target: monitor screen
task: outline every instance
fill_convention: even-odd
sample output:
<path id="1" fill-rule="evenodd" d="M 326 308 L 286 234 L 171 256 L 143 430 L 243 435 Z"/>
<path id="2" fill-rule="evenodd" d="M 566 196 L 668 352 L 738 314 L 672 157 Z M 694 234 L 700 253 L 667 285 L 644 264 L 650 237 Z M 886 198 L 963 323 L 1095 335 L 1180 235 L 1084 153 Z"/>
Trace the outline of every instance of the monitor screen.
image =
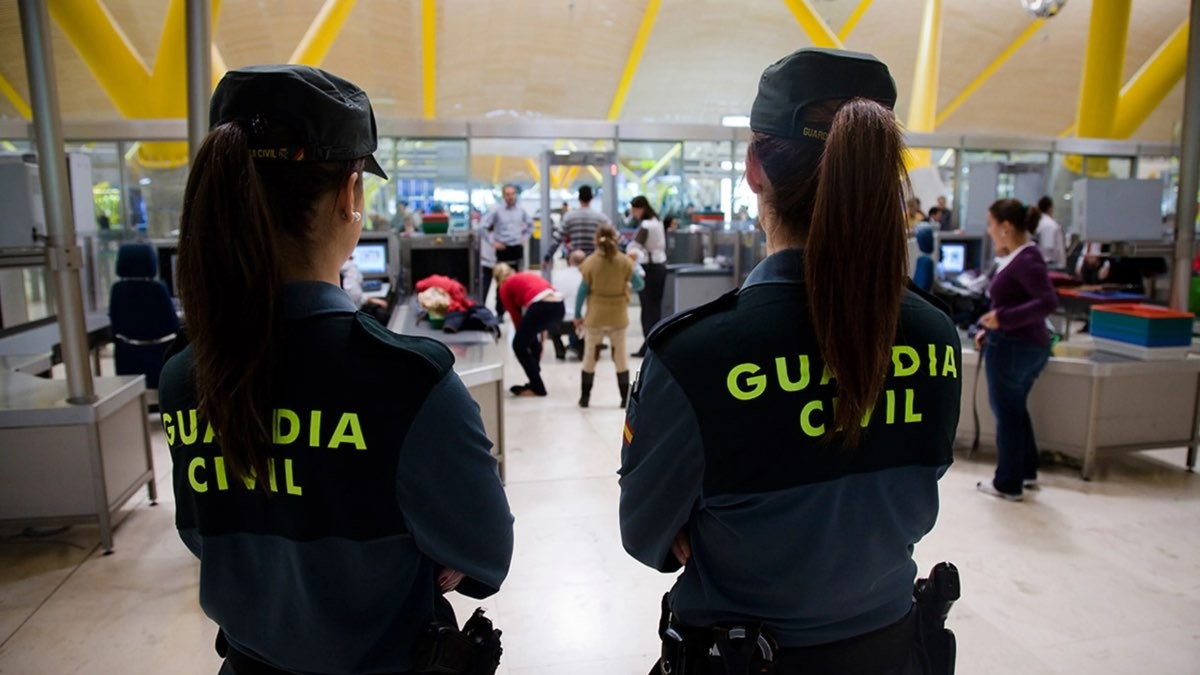
<path id="1" fill-rule="evenodd" d="M 365 275 L 374 274 L 387 275 L 387 242 L 377 242 L 361 243 L 355 247 L 352 257 L 360 272 Z"/>
<path id="2" fill-rule="evenodd" d="M 941 245 L 941 264 L 943 269 L 946 274 L 959 274 L 963 272 L 965 268 L 966 248 L 965 244 L 955 243 L 947 243 Z"/>

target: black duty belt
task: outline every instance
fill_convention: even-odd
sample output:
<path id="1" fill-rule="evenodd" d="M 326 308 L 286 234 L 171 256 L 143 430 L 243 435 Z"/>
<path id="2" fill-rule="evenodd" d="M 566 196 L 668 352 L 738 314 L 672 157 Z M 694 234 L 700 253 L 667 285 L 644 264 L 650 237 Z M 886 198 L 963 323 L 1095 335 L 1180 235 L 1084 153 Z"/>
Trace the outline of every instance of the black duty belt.
<path id="1" fill-rule="evenodd" d="M 907 615 L 895 623 L 865 634 L 830 643 L 810 646 L 771 649 L 770 661 L 775 667 L 770 671 L 778 675 L 789 675 L 795 673 L 853 673 L 865 675 L 893 671 L 910 663 L 920 646 L 918 609 L 914 606 Z M 714 634 L 722 632 L 723 627 L 699 628 L 678 624 L 672 621 L 669 627 L 686 642 L 700 641 L 707 653 L 714 642 Z"/>
<path id="2" fill-rule="evenodd" d="M 217 635 L 215 647 L 218 654 L 224 658 L 238 675 L 296 675 L 290 671 L 283 670 L 275 667 L 239 650 L 228 642 L 222 630 Z M 387 675 L 412 675 L 411 671 Z"/>

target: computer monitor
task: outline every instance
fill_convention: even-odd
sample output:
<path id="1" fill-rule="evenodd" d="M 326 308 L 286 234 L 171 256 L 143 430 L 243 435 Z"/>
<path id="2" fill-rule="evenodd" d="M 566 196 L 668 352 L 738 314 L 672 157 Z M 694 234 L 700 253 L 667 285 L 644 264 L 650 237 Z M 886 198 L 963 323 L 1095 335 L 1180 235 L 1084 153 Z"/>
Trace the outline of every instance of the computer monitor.
<path id="1" fill-rule="evenodd" d="M 960 274 L 965 270 L 966 248 L 965 244 L 959 243 L 943 243 L 941 246 L 941 264 L 943 271 L 946 275 L 955 274 Z"/>
<path id="2" fill-rule="evenodd" d="M 355 247 L 353 254 L 353 259 L 359 270 L 364 275 L 388 275 L 388 246 L 387 241 L 373 241 L 371 242 L 362 242 Z"/>

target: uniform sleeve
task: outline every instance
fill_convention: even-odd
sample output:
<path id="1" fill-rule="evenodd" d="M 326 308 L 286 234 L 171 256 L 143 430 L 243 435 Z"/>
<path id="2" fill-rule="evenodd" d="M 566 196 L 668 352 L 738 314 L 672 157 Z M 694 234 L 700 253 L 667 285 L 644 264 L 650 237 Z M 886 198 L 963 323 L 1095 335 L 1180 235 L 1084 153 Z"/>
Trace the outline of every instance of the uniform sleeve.
<path id="1" fill-rule="evenodd" d="M 627 552 L 642 563 L 663 572 L 672 572 L 681 567 L 670 551 L 674 538 L 688 522 L 700 499 L 704 467 L 704 456 L 698 421 L 687 396 L 668 370 L 651 351 L 647 355 L 629 405 L 623 434 L 619 513 L 622 541 Z"/>
<path id="2" fill-rule="evenodd" d="M 432 390 L 414 420 L 400 452 L 396 480 L 398 502 L 418 548 L 438 564 L 463 572 L 465 577 L 457 589 L 460 593 L 477 599 L 496 593 L 508 572 L 513 550 L 513 519 L 477 406 L 456 374 L 449 372 Z"/>

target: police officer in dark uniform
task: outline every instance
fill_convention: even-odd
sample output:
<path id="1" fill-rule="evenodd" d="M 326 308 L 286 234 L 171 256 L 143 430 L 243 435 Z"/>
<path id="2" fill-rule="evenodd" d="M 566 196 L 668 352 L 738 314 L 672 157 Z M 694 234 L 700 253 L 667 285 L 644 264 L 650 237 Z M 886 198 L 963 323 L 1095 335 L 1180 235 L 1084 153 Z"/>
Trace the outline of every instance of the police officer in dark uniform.
<path id="1" fill-rule="evenodd" d="M 211 99 L 211 128 L 191 169 L 182 217 L 177 277 L 191 343 L 167 362 L 162 375 L 159 408 L 172 455 L 179 535 L 200 561 L 200 604 L 221 629 L 217 650 L 226 658 L 221 673 L 399 673 L 413 671 L 412 646 L 434 621 L 453 623 L 453 612 L 442 594 L 452 589 L 478 599 L 495 593 L 507 574 L 512 552 L 512 518 L 477 407 L 452 369 L 454 356 L 437 341 L 394 335 L 353 305 L 338 284 L 340 264 L 349 257 L 362 229 L 364 171 L 387 177 L 371 155 L 378 144 L 374 116 L 365 92 L 346 80 L 314 68 L 286 65 L 247 68 L 226 73 Z"/>
<path id="2" fill-rule="evenodd" d="M 928 673 L 913 606 L 914 576 L 913 545 L 933 528 L 938 512 L 938 479 L 948 470 L 959 413 L 961 347 L 955 328 L 943 313 L 906 286 L 904 147 L 893 111 L 896 89 L 886 66 L 867 54 L 804 48 L 767 68 L 751 113 L 752 140 L 747 157 L 747 182 L 758 196 L 769 254 L 735 293 L 664 322 L 649 338 L 650 349 L 628 408 L 622 451 L 620 517 L 624 548 L 640 562 L 664 572 L 684 570 L 663 604 L 664 658 L 653 673 Z"/>

